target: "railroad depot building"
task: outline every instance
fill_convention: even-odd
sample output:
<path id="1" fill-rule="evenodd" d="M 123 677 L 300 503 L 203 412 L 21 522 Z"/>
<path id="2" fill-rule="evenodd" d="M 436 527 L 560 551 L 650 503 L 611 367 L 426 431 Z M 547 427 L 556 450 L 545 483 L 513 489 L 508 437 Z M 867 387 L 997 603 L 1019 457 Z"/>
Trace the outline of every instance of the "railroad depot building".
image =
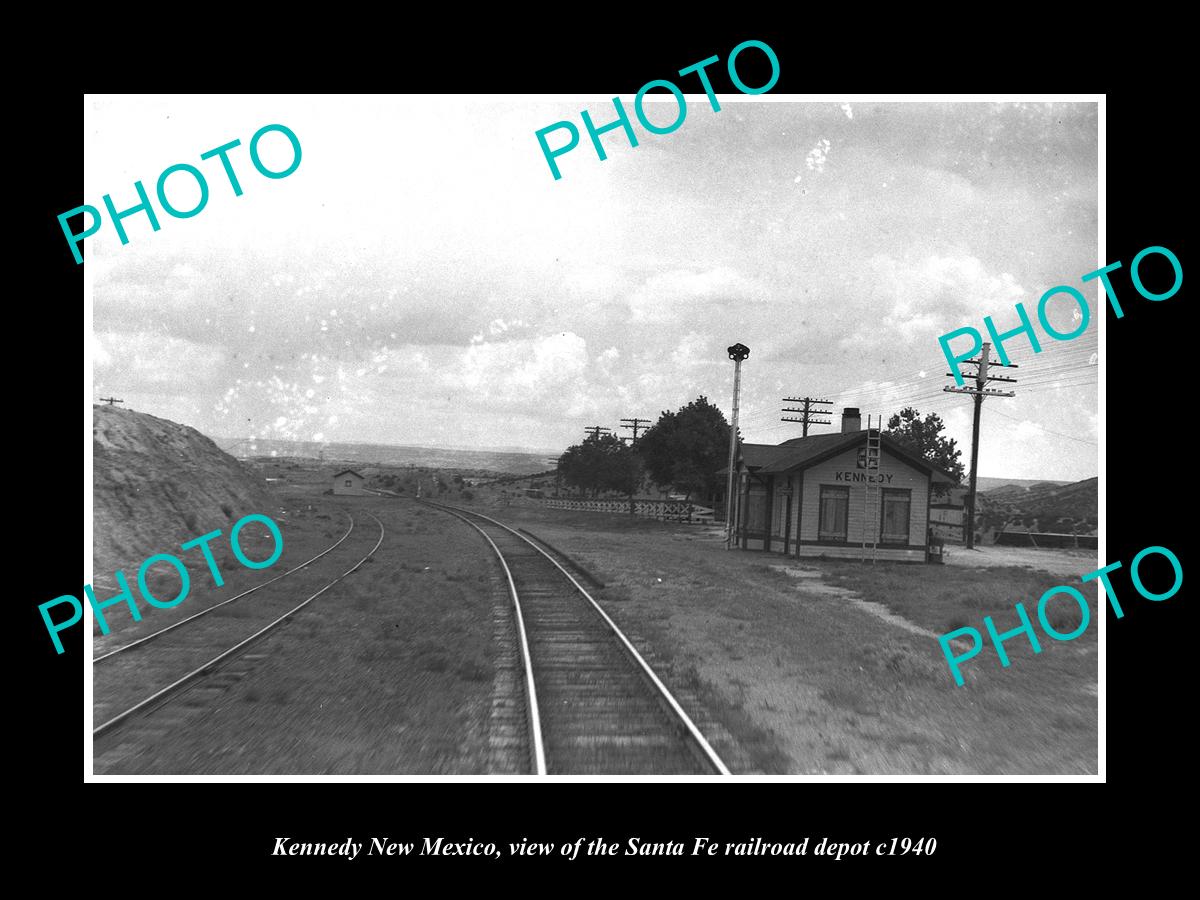
<path id="1" fill-rule="evenodd" d="M 879 560 L 920 561 L 926 560 L 931 495 L 934 484 L 955 484 L 954 478 L 880 434 L 879 429 L 862 430 L 859 409 L 845 408 L 840 432 L 792 439 L 777 445 L 741 443 L 735 478 L 734 526 L 737 545 L 744 549 L 773 551 L 792 556 L 862 557 L 865 542 L 867 555 Z"/>

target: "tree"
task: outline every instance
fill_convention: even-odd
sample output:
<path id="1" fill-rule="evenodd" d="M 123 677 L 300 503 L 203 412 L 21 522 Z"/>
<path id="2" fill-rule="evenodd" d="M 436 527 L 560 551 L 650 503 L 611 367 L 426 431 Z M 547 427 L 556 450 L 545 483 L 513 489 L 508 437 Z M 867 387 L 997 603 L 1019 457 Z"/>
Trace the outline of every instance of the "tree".
<path id="1" fill-rule="evenodd" d="M 599 467 L 594 448 L 588 440 L 582 443 L 570 446 L 558 459 L 558 471 L 563 482 L 569 486 L 587 492 L 597 493 L 599 484 Z"/>
<path id="2" fill-rule="evenodd" d="M 631 496 L 637 489 L 642 479 L 642 463 L 635 452 L 616 435 L 606 434 L 587 438 L 580 444 L 571 446 L 559 459 L 558 466 L 560 477 L 568 484 L 596 496 L 602 491 L 615 491 Z"/>
<path id="3" fill-rule="evenodd" d="M 721 411 L 702 396 L 675 412 L 664 411 L 657 422 L 641 436 L 636 446 L 650 476 L 660 484 L 670 485 L 677 491 L 685 493 L 689 500 L 694 492 L 706 497 L 719 488 L 722 478 L 716 474 L 727 462 L 730 427 Z"/>
<path id="4" fill-rule="evenodd" d="M 897 414 L 893 414 L 888 421 L 885 433 L 887 437 L 926 461 L 954 477 L 960 484 L 964 473 L 964 464 L 960 461 L 961 451 L 956 448 L 956 442 L 942 434 L 945 427 L 943 420 L 935 413 L 928 414 L 922 419 L 918 410 L 911 407 L 906 407 Z"/>

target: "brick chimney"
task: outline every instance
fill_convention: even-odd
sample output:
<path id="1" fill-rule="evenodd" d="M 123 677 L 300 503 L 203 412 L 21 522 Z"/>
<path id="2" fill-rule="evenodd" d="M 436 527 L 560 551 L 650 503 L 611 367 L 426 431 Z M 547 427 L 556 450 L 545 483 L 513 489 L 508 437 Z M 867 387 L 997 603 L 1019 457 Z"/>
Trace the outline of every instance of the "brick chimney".
<path id="1" fill-rule="evenodd" d="M 844 408 L 843 411 L 841 431 L 843 433 L 858 432 L 861 428 L 861 417 L 859 408 Z"/>

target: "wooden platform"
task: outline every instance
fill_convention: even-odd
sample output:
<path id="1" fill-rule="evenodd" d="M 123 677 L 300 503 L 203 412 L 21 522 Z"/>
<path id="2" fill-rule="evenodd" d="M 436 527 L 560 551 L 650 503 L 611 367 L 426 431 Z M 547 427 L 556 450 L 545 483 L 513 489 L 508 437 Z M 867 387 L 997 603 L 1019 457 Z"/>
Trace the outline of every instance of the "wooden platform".
<path id="1" fill-rule="evenodd" d="M 850 544 L 843 545 L 803 544 L 797 547 L 793 542 L 786 557 L 817 557 L 821 556 L 840 559 L 863 559 L 862 545 Z M 925 562 L 925 547 L 901 548 L 887 548 L 879 547 L 874 554 L 874 558 L 883 561 Z M 762 551 L 764 547 L 763 539 L 747 538 L 745 550 Z M 771 539 L 772 554 L 782 556 L 783 538 L 778 536 Z M 869 546 L 865 552 L 868 559 L 873 557 Z"/>

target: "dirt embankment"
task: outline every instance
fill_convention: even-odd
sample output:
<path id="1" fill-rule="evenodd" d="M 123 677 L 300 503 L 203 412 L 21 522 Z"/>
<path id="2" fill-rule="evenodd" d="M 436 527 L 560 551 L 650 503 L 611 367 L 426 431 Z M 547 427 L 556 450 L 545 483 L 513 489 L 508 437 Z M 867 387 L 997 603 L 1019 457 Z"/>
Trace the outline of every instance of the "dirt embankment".
<path id="1" fill-rule="evenodd" d="M 149 415 L 105 406 L 93 407 L 94 490 L 93 547 L 94 576 L 111 579 L 114 569 L 135 570 L 150 554 L 178 551 L 179 544 L 218 528 L 226 536 L 235 521 L 255 512 L 274 517 L 276 505 L 257 476 L 195 429 Z"/>

